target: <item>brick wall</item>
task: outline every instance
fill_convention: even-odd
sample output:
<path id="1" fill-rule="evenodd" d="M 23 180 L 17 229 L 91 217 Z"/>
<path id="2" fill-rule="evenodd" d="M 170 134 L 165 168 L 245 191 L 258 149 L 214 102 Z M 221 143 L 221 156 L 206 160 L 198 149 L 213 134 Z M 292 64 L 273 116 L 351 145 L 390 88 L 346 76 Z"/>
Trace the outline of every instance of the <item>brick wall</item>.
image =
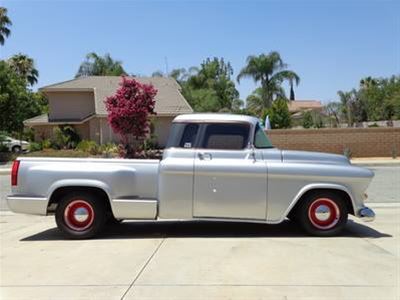
<path id="1" fill-rule="evenodd" d="M 353 157 L 392 157 L 394 150 L 400 157 L 400 128 L 330 128 L 328 129 L 304 129 L 298 130 L 294 129 L 284 130 L 270 130 L 266 132 L 270 138 L 274 146 L 283 149 L 315 151 L 328 152 L 340 154 L 344 154 L 345 149 L 349 149 Z"/>

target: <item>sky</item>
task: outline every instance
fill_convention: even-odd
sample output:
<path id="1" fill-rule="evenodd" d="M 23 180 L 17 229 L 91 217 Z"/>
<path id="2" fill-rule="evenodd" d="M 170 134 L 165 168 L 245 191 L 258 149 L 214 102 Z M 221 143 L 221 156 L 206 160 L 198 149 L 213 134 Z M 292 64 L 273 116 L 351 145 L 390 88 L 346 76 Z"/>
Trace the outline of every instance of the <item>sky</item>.
<path id="1" fill-rule="evenodd" d="M 278 51 L 290 70 L 295 71 L 302 79 L 295 91 L 297 100 L 320 100 L 325 103 L 338 100 L 337 90 L 346 91 L 357 87 L 361 78 L 368 76 L 385 77 L 400 73 L 400 1 L 378 0 L 340 0 L 234 1 L 113 1 L 75 0 L 67 1 L 1 0 L 0 5 L 6 7 L 13 23 L 11 35 L 0 49 L 0 59 L 5 59 L 17 53 L 27 54 L 34 59 L 40 74 L 38 83 L 35 88 L 73 78 L 87 53 L 94 52 L 101 54 L 110 53 L 113 58 L 121 60 L 126 72 L 148 76 L 155 71 L 200 65 L 208 57 L 221 57 L 230 62 L 234 70 L 234 78 L 245 64 L 247 56 Z M 242 99 L 246 98 L 257 85 L 249 78 L 236 83 Z"/>

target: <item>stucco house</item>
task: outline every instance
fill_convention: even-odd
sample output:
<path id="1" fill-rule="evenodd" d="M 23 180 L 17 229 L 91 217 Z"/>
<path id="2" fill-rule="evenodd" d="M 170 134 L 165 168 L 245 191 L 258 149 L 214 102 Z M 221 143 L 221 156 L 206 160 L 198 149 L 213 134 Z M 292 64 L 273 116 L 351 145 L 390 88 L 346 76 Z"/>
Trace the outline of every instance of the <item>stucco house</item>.
<path id="1" fill-rule="evenodd" d="M 319 100 L 293 100 L 288 102 L 288 107 L 289 111 L 291 114 L 293 119 L 301 119 L 303 116 L 304 112 L 308 111 L 312 111 L 318 113 L 322 113 L 324 107 Z"/>
<path id="2" fill-rule="evenodd" d="M 119 142 L 119 136 L 115 135 L 107 122 L 107 112 L 103 101 L 109 96 L 115 93 L 121 80 L 120 76 L 88 76 L 46 86 L 39 89 L 45 94 L 49 101 L 49 113 L 38 116 L 24 121 L 24 125 L 35 129 L 35 139 L 40 140 L 51 137 L 53 133 L 53 127 L 61 125 L 70 125 L 74 127 L 82 139 L 86 139 L 93 140 L 100 144 L 111 142 Z M 160 146 L 165 146 L 172 120 L 176 116 L 180 114 L 193 112 L 191 107 L 181 94 L 179 85 L 173 78 L 157 77 L 136 77 L 135 79 L 142 83 L 151 84 L 158 90 L 155 100 L 156 100 L 155 110 L 157 114 L 154 118 L 154 133 Z"/>

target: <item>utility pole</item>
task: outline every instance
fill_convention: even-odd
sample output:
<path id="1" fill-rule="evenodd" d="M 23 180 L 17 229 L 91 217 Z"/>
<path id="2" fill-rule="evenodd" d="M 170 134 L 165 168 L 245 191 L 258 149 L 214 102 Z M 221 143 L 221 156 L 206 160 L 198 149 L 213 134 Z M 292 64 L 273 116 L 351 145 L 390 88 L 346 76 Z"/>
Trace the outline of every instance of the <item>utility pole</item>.
<path id="1" fill-rule="evenodd" d="M 165 58 L 165 68 L 166 74 L 165 72 L 167 78 L 168 77 L 169 77 L 168 65 L 168 61 L 167 56 L 163 57 Z"/>

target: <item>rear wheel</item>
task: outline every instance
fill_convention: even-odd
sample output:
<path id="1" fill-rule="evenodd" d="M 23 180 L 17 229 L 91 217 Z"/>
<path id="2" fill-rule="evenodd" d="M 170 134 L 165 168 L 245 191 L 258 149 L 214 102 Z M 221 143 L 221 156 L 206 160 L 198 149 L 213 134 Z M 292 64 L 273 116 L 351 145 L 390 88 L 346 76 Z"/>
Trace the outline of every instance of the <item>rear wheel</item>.
<path id="1" fill-rule="evenodd" d="M 297 210 L 296 218 L 305 230 L 312 235 L 321 236 L 333 236 L 339 234 L 344 228 L 347 222 L 348 216 L 348 210 L 345 201 L 333 192 L 325 191 L 320 191 L 309 194 Z"/>
<path id="2" fill-rule="evenodd" d="M 56 222 L 58 227 L 66 237 L 73 239 L 81 239 L 90 238 L 96 235 L 103 227 L 106 220 L 106 207 L 103 199 L 96 199 L 91 193 L 78 192 L 68 194 L 61 199 L 57 207 L 55 215 Z"/>
<path id="3" fill-rule="evenodd" d="M 21 151 L 22 151 L 20 146 L 16 146 L 12 147 L 12 152 L 15 153 L 21 153 Z"/>

